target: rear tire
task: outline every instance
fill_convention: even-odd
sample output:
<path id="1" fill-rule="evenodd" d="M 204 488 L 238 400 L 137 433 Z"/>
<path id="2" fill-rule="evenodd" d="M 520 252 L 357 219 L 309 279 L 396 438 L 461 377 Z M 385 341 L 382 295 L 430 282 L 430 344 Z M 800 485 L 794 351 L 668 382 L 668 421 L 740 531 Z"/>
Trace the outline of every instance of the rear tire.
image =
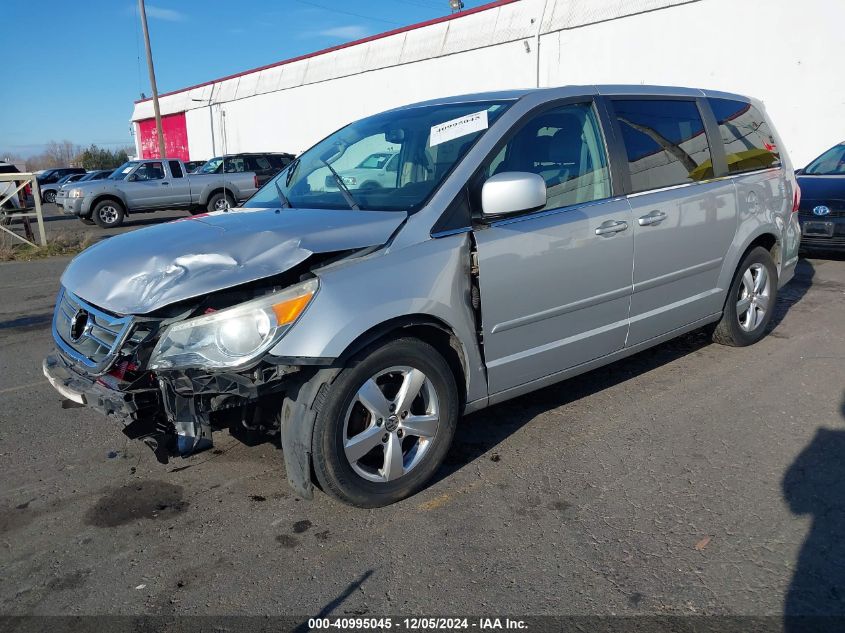
<path id="1" fill-rule="evenodd" d="M 380 507 L 394 503 L 415 493 L 432 477 L 442 463 L 451 444 L 458 418 L 459 398 L 454 376 L 445 360 L 432 346 L 417 339 L 402 338 L 371 349 L 351 362 L 317 397 L 312 449 L 314 471 L 321 489 L 345 503 L 364 508 Z M 403 388 L 411 395 L 403 398 Z"/>
<path id="2" fill-rule="evenodd" d="M 766 335 L 776 302 L 778 290 L 778 274 L 770 253 L 764 247 L 754 247 L 745 257 L 737 269 L 730 287 L 722 317 L 713 331 L 712 340 L 720 344 L 737 347 L 752 345 L 760 340 Z"/>
<path id="3" fill-rule="evenodd" d="M 235 206 L 235 202 L 233 196 L 227 192 L 225 195 L 219 192 L 210 197 L 207 204 L 207 212 L 224 211 Z"/>
<path id="4" fill-rule="evenodd" d="M 91 216 L 94 222 L 101 228 L 115 228 L 121 226 L 124 220 L 125 212 L 122 204 L 114 200 L 109 199 L 99 202 L 94 208 Z"/>

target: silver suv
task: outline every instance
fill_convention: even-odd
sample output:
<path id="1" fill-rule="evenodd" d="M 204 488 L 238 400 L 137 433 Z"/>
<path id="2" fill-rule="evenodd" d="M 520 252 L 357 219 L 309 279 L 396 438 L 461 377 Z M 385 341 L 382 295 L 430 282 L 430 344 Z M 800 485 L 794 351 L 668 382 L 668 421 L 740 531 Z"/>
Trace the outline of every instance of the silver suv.
<path id="1" fill-rule="evenodd" d="M 799 247 L 798 190 L 789 159 L 760 102 L 737 95 L 683 88 L 604 86 L 489 93 L 430 101 L 389 111 L 349 124 L 304 153 L 239 209 L 148 228 L 102 241 L 76 257 L 64 272 L 52 327 L 57 350 L 43 363 L 46 376 L 64 397 L 120 419 L 128 436 L 145 440 L 162 461 L 211 447 L 213 430 L 229 428 L 235 435 L 280 437 L 289 482 L 303 498 L 312 498 L 314 485 L 347 503 L 370 508 L 395 502 L 419 490 L 443 463 L 460 416 L 590 370 L 697 328 L 709 328 L 716 342 L 744 347 L 765 336 L 780 288 L 792 277 Z M 367 188 L 352 188 L 342 176 L 376 153 L 399 156 L 392 179 Z"/>

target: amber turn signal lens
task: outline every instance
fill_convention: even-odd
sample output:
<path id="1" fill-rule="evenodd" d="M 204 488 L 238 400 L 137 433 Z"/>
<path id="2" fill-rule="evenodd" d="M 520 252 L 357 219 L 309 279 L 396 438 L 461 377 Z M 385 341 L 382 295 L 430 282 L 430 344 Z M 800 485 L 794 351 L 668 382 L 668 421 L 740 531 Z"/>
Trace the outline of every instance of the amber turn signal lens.
<path id="1" fill-rule="evenodd" d="M 284 325 L 293 322 L 301 313 L 309 303 L 314 294 L 313 291 L 304 295 L 273 305 L 272 308 L 277 320 L 278 325 Z"/>

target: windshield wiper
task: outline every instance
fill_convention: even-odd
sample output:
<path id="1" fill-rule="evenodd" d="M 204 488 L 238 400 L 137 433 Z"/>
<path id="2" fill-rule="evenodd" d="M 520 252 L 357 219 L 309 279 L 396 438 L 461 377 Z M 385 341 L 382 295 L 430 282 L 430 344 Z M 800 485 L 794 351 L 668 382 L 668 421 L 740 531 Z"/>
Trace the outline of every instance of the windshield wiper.
<path id="1" fill-rule="evenodd" d="M 282 208 L 293 208 L 291 204 L 287 198 L 284 194 L 278 182 L 277 178 L 274 182 L 279 197 L 279 201 Z"/>
<path id="2" fill-rule="evenodd" d="M 350 208 L 354 210 L 360 210 L 359 206 L 352 195 L 346 184 L 345 184 L 340 176 L 330 164 L 324 160 L 320 159 L 323 164 L 329 169 L 340 191 Z"/>

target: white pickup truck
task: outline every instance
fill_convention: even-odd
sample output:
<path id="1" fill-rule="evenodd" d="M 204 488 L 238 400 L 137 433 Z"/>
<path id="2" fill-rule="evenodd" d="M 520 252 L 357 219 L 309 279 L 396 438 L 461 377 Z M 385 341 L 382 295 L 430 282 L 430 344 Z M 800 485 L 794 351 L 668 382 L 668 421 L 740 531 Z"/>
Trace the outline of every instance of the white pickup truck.
<path id="1" fill-rule="evenodd" d="M 183 162 L 177 159 L 147 159 L 130 161 L 118 168 L 108 179 L 78 183 L 57 200 L 64 213 L 78 216 L 85 223 L 98 225 L 103 228 L 113 228 L 121 225 L 126 215 L 166 209 L 187 209 L 193 213 L 223 210 L 251 197 L 259 189 L 256 174 L 250 172 L 214 174 L 188 174 Z"/>

